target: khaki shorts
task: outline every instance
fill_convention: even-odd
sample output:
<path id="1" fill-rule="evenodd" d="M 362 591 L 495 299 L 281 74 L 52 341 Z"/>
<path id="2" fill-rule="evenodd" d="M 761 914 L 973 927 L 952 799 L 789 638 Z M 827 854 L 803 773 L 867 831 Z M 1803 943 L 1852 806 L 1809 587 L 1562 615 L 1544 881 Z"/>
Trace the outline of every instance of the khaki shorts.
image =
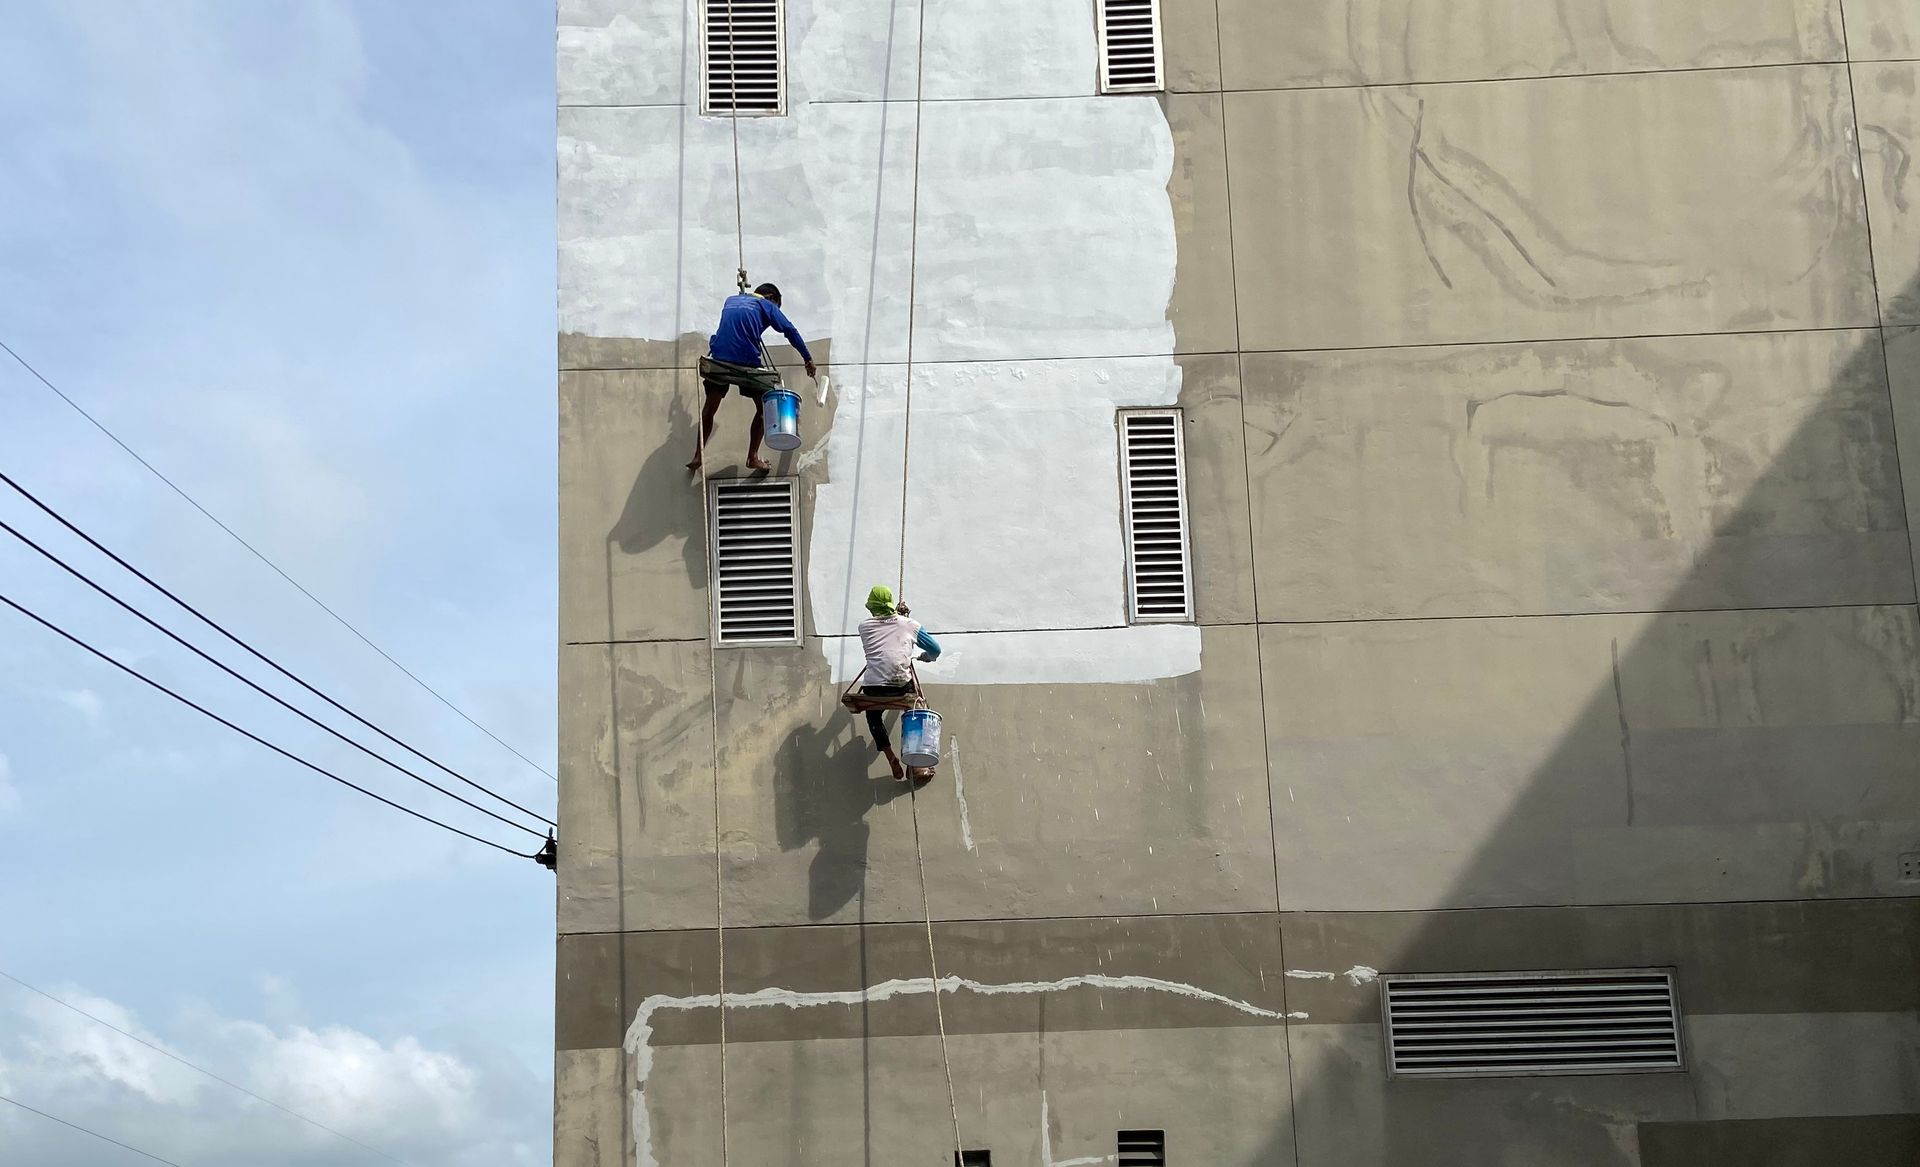
<path id="1" fill-rule="evenodd" d="M 755 366 L 745 366 L 716 360 L 704 355 L 698 362 L 698 371 L 707 393 L 724 393 L 728 385 L 737 388 L 741 395 L 757 401 L 769 390 L 782 387 L 777 370 Z"/>

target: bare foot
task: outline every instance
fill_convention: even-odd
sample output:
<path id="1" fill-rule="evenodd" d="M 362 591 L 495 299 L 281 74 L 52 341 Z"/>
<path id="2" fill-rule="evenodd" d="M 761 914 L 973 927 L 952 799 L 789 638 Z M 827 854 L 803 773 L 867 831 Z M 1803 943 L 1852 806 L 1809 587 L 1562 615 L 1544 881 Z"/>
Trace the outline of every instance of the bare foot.
<path id="1" fill-rule="evenodd" d="M 931 767 L 915 767 L 908 770 L 908 780 L 918 785 L 930 782 L 935 774 L 935 769 Z"/>
<path id="2" fill-rule="evenodd" d="M 747 466 L 751 469 L 761 471 L 770 471 L 772 468 L 771 464 L 763 458 L 756 457 L 752 457 L 747 460 Z"/>
<path id="3" fill-rule="evenodd" d="M 890 768 L 894 781 L 905 783 L 908 779 L 908 772 L 896 754 L 890 750 L 885 752 L 885 756 Z"/>

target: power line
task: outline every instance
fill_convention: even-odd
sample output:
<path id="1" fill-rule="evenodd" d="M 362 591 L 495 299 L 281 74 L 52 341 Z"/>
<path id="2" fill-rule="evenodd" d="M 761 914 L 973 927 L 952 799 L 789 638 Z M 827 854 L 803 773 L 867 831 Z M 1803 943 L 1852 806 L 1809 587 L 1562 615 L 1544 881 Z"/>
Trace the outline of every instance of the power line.
<path id="1" fill-rule="evenodd" d="M 405 1167 L 412 1167 L 405 1161 L 244 1087 L 75 1005 L 33 985 L 1 969 L 0 977 L 67 1009 L 116 1033 L 253 1099 L 382 1158 Z"/>
<path id="2" fill-rule="evenodd" d="M 473 834 L 394 801 L 344 778 L 254 734 L 147 676 L 33 612 L 4 594 L 0 594 L 0 604 L 4 604 L 101 660 L 260 745 L 308 769 L 413 817 L 492 848 L 521 858 L 538 859 L 540 853 L 521 853 L 503 845 Z"/>
<path id="3" fill-rule="evenodd" d="M 296 675 L 104 545 L 1 470 L 0 480 L 60 525 L 222 636 L 303 689 L 375 733 L 443 772 L 510 805 L 550 825 L 555 825 L 552 820 L 504 797 L 449 767 L 378 726 Z"/>
<path id="4" fill-rule="evenodd" d="M 496 735 L 403 665 L 197 501 L 35 368 L 1 339 L 0 348 L 32 376 L 185 501 L 372 650 L 472 726 L 530 766 L 557 782 L 556 776 Z"/>
<path id="5" fill-rule="evenodd" d="M 108 1143 L 168 1167 L 183 1167 L 179 1164 L 77 1124 L 37 1109 L 5 1095 L 0 1095 L 0 1102 L 4 1102 L 42 1118 Z"/>
<path id="6" fill-rule="evenodd" d="M 513 828 L 541 837 L 541 832 L 517 823 L 450 790 L 391 760 L 324 723 L 219 660 L 160 623 L 1 519 L 0 528 L 112 602 L 235 679 L 339 740 L 372 758 L 459 802 Z M 461 778 L 470 785 L 550 826 L 556 826 L 554 822 L 470 780 Z"/>

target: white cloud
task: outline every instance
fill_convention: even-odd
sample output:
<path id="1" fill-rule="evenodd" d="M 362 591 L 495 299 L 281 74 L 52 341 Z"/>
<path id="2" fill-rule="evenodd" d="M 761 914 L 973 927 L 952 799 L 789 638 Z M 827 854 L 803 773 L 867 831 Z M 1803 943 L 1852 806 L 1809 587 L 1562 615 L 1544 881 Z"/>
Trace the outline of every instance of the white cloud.
<path id="1" fill-rule="evenodd" d="M 182 1019 L 179 1033 L 164 1038 L 117 1002 L 65 988 L 58 995 L 113 1025 L 169 1050 L 337 1131 L 421 1167 L 535 1164 L 544 1148 L 539 1128 L 545 1088 L 530 1073 L 501 1059 L 434 1049 L 412 1035 L 385 1040 L 344 1026 L 273 1026 L 195 1011 Z M 239 1167 L 265 1163 L 314 1165 L 365 1161 L 366 1151 L 269 1107 L 46 999 L 19 991 L 0 999 L 0 1091 L 42 1110 L 170 1159 L 208 1167 Z M 109 1161 L 70 1132 L 22 1112 L 0 1110 L 0 1144 L 45 1167 L 80 1167 Z"/>

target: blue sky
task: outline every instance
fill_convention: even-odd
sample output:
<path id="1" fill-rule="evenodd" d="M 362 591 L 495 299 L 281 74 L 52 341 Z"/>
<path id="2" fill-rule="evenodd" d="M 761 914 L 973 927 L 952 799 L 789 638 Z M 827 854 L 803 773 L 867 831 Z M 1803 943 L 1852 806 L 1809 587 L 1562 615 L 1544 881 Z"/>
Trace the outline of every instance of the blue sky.
<path id="1" fill-rule="evenodd" d="M 0 65 L 0 336 L 226 522 L 477 719 L 551 770 L 554 751 L 553 53 L 551 5 L 525 2 L 30 1 L 10 5 Z M 276 758 L 0 611 L 0 968 L 75 1000 L 199 1062 L 419 1166 L 540 1163 L 548 1144 L 553 883 L 546 871 L 430 829 Z M 0 466 L 118 551 L 316 683 L 464 772 L 550 814 L 554 785 L 471 728 L 334 624 L 0 354 Z M 0 984 L 0 1091 L 192 1167 L 380 1162 L 203 1080 L 89 1023 Z M 525 842 L 352 753 L 216 674 L 5 539 L 0 590 L 315 761 L 504 841 Z M 137 1158 L 0 1105 L 0 1164 L 69 1167 L 139 1163 Z M 9 495 L 0 514 L 144 604 L 147 597 Z"/>

